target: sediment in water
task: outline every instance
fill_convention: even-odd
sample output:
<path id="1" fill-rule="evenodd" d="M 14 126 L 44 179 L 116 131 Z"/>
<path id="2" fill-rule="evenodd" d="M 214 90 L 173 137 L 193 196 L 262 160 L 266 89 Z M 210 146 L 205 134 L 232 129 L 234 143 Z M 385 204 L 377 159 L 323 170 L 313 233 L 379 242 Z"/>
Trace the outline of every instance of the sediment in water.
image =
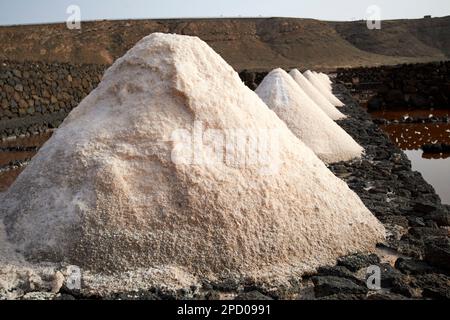
<path id="1" fill-rule="evenodd" d="M 317 88 L 306 79 L 297 69 L 293 69 L 289 73 L 297 83 L 300 87 L 332 120 L 339 120 L 344 119 L 347 117 L 343 114 L 327 100 Z"/>

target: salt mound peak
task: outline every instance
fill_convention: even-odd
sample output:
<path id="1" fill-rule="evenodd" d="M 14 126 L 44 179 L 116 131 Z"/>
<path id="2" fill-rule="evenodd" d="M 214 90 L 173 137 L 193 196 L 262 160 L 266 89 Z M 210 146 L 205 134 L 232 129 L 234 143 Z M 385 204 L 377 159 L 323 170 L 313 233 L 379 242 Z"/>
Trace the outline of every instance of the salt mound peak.
<path id="1" fill-rule="evenodd" d="M 332 83 L 328 76 L 322 73 L 319 73 L 315 71 L 312 71 L 312 72 L 316 77 L 323 85 L 325 87 L 331 92 L 332 92 Z"/>
<path id="2" fill-rule="evenodd" d="M 313 72 L 317 77 L 324 85 L 328 90 L 331 94 L 333 91 L 332 82 L 328 75 L 321 73 Z"/>
<path id="3" fill-rule="evenodd" d="M 322 73 L 318 73 L 314 71 L 313 72 L 314 76 L 317 78 L 328 91 L 329 93 L 339 101 L 340 101 L 333 93 L 333 83 L 330 78 L 326 75 Z M 341 101 L 342 105 L 345 105 L 342 103 Z"/>
<path id="4" fill-rule="evenodd" d="M 343 129 L 334 122 L 319 108 L 314 103 L 302 89 L 298 85 L 291 76 L 281 69 L 275 69 L 268 74 L 256 90 L 256 92 L 265 103 L 283 120 L 296 136 L 315 152 L 318 157 L 327 163 L 332 163 L 349 160 L 361 157 L 363 150 Z"/>
<path id="5" fill-rule="evenodd" d="M 0 219 L 4 218 L 9 241 L 31 261 L 63 262 L 79 266 L 91 274 L 101 272 L 111 280 L 100 282 L 104 291 L 125 273 L 128 284 L 135 271 L 147 268 L 160 271 L 146 274 L 149 280 L 167 279 L 185 284 L 194 279 L 212 280 L 249 278 L 262 281 L 282 282 L 324 265 L 333 264 L 338 257 L 351 253 L 372 251 L 376 243 L 384 239 L 384 228 L 343 181 L 335 177 L 326 167 L 251 90 L 244 85 L 235 71 L 203 41 L 196 37 L 156 33 L 144 38 L 107 70 L 100 85 L 73 110 L 60 127 L 37 154 L 0 201 Z M 254 135 L 260 131 L 271 133 L 277 147 L 278 166 L 274 172 L 260 170 L 265 162 L 249 162 L 250 154 L 241 161 L 224 161 L 241 153 L 240 142 L 248 140 L 248 132 Z M 195 158 L 208 154 L 207 148 L 227 151 L 213 164 L 197 162 Z M 226 137 L 226 144 L 216 146 L 221 133 Z M 208 136 L 195 131 L 200 128 L 213 130 Z M 228 139 L 230 132 L 244 139 Z M 194 132 L 180 140 L 176 137 Z M 256 136 L 265 143 L 264 136 Z"/>
<path id="6" fill-rule="evenodd" d="M 292 69 L 289 74 L 290 74 L 304 92 L 324 111 L 332 120 L 337 120 L 344 119 L 347 117 L 334 107 L 322 94 L 322 93 L 317 90 L 315 86 L 310 83 L 297 69 Z"/>
<path id="7" fill-rule="evenodd" d="M 319 72 L 319 75 L 323 81 L 331 86 L 332 82 L 333 83 L 330 78 L 327 74 L 321 72 L 320 74 Z"/>
<path id="8" fill-rule="evenodd" d="M 344 106 L 344 104 L 328 89 L 320 79 L 309 70 L 308 70 L 303 73 L 303 74 L 320 92 L 324 95 L 333 106 L 338 106 L 336 107 Z"/>
<path id="9" fill-rule="evenodd" d="M 326 88 L 329 93 L 334 96 L 333 94 L 333 90 L 332 83 L 322 78 L 320 74 L 315 71 L 311 71 L 313 75 L 322 86 L 322 87 Z"/>

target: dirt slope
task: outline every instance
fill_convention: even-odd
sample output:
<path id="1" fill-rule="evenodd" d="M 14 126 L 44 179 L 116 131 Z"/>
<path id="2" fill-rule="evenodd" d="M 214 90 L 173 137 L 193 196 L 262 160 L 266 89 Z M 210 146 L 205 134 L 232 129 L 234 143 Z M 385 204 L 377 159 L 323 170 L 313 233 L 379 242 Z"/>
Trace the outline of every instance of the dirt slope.
<path id="1" fill-rule="evenodd" d="M 383 55 L 392 56 L 417 57 L 434 57 L 450 56 L 450 17 L 427 19 L 413 20 L 402 20 L 386 21 L 382 22 L 381 30 L 370 30 L 365 27 L 367 22 L 361 21 L 355 22 L 333 23 L 336 30 L 340 36 L 359 49 Z"/>
<path id="2" fill-rule="evenodd" d="M 383 23 L 383 30 L 369 31 L 364 22 L 329 22 L 307 19 L 277 18 L 245 19 L 136 20 L 83 22 L 81 31 L 68 30 L 64 24 L 36 25 L 0 27 L 0 59 L 21 60 L 35 60 L 109 64 L 123 54 L 144 36 L 156 31 L 193 35 L 197 35 L 207 42 L 237 69 L 268 69 L 276 67 L 293 67 L 323 69 L 352 66 L 390 64 L 405 62 L 421 62 L 447 59 L 450 54 L 450 17 L 432 19 L 387 21 Z"/>

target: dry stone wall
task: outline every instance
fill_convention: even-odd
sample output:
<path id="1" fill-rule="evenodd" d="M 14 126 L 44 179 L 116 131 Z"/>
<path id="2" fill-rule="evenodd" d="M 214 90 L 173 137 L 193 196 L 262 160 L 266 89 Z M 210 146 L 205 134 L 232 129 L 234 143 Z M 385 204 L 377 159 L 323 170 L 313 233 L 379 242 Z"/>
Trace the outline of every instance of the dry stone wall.
<path id="1" fill-rule="evenodd" d="M 450 108 L 450 61 L 423 64 L 406 64 L 394 66 L 386 66 L 371 68 L 339 69 L 337 73 L 337 77 L 338 81 L 348 84 L 357 91 L 372 90 L 375 94 L 368 102 L 368 108 L 372 111 L 388 109 L 393 110 L 393 109 L 416 108 L 422 109 L 435 108 Z"/>
<path id="2" fill-rule="evenodd" d="M 106 67 L 102 65 L 78 65 L 62 63 L 19 62 L 3 61 L 0 65 L 0 137 L 38 132 L 50 128 L 57 127 L 71 110 L 87 95 L 96 87 L 100 80 Z"/>
<path id="3" fill-rule="evenodd" d="M 97 86 L 108 65 L 84 64 L 54 63 L 0 61 L 0 139 L 7 137 L 46 131 L 48 129 L 57 128 L 72 109 Z M 254 90 L 268 72 L 253 72 L 245 70 L 239 74 L 245 84 Z"/>

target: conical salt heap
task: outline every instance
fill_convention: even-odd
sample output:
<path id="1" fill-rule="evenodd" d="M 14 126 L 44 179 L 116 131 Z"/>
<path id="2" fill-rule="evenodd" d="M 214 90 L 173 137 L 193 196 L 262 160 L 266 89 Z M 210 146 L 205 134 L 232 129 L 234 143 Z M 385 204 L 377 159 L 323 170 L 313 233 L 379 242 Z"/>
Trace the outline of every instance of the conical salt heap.
<path id="1" fill-rule="evenodd" d="M 313 74 L 331 94 L 332 92 L 332 83 L 328 76 L 322 73 L 318 73 L 314 71 L 312 71 Z"/>
<path id="2" fill-rule="evenodd" d="M 314 151 L 316 155 L 326 163 L 332 163 L 360 158 L 363 152 L 363 148 L 356 143 L 344 130 L 333 121 L 319 108 L 314 103 L 308 96 L 284 70 L 280 69 L 276 69 L 268 74 L 256 90 L 256 92 L 260 97 L 287 125 L 298 138 Z"/>
<path id="3" fill-rule="evenodd" d="M 308 70 L 302 74 L 323 94 L 333 106 L 340 107 L 345 105 L 328 89 L 320 79 L 309 70 Z"/>
<path id="4" fill-rule="evenodd" d="M 258 280 L 282 281 L 298 276 L 321 265 L 333 264 L 337 257 L 354 252 L 372 251 L 375 244 L 384 238 L 384 228 L 345 183 L 333 175 L 325 166 L 239 78 L 238 74 L 204 42 L 195 37 L 155 33 L 143 39 L 108 70 L 99 86 L 73 110 L 61 126 L 32 160 L 1 200 L 0 220 L 4 216 L 9 240 L 29 259 L 36 261 L 67 262 L 94 272 L 110 273 L 116 277 L 124 270 L 157 269 L 163 276 L 167 270 L 180 277 L 190 274 L 200 279 L 251 277 Z M 226 162 L 220 156 L 218 163 L 206 164 L 201 161 L 201 156 L 208 153 L 200 148 L 192 155 L 188 145 L 178 144 L 178 137 L 194 131 L 194 140 L 203 138 L 198 129 L 215 129 L 214 133 L 245 132 L 252 134 L 269 130 L 277 140 L 267 162 Z M 225 151 L 231 160 L 240 151 L 235 140 L 228 140 Z"/>
<path id="5" fill-rule="evenodd" d="M 293 69 L 289 73 L 292 77 L 306 94 L 333 120 L 339 120 L 344 119 L 347 117 L 343 114 L 335 107 L 317 90 L 315 86 L 310 83 L 297 69 Z"/>
<path id="6" fill-rule="evenodd" d="M 327 74 L 323 73 L 318 73 L 318 74 L 323 81 L 327 84 L 328 84 L 328 87 L 332 89 L 332 82 L 330 78 Z"/>
<path id="7" fill-rule="evenodd" d="M 329 77 L 329 76 L 323 73 L 312 72 L 317 76 L 316 77 L 322 82 L 323 86 L 327 89 L 329 93 L 333 94 L 333 87 L 332 85 L 333 83 Z"/>
<path id="8" fill-rule="evenodd" d="M 332 91 L 332 83 L 330 79 L 327 75 L 323 73 L 319 73 L 315 71 L 312 71 L 313 74 L 322 82 L 325 87 L 329 89 L 329 91 Z"/>

